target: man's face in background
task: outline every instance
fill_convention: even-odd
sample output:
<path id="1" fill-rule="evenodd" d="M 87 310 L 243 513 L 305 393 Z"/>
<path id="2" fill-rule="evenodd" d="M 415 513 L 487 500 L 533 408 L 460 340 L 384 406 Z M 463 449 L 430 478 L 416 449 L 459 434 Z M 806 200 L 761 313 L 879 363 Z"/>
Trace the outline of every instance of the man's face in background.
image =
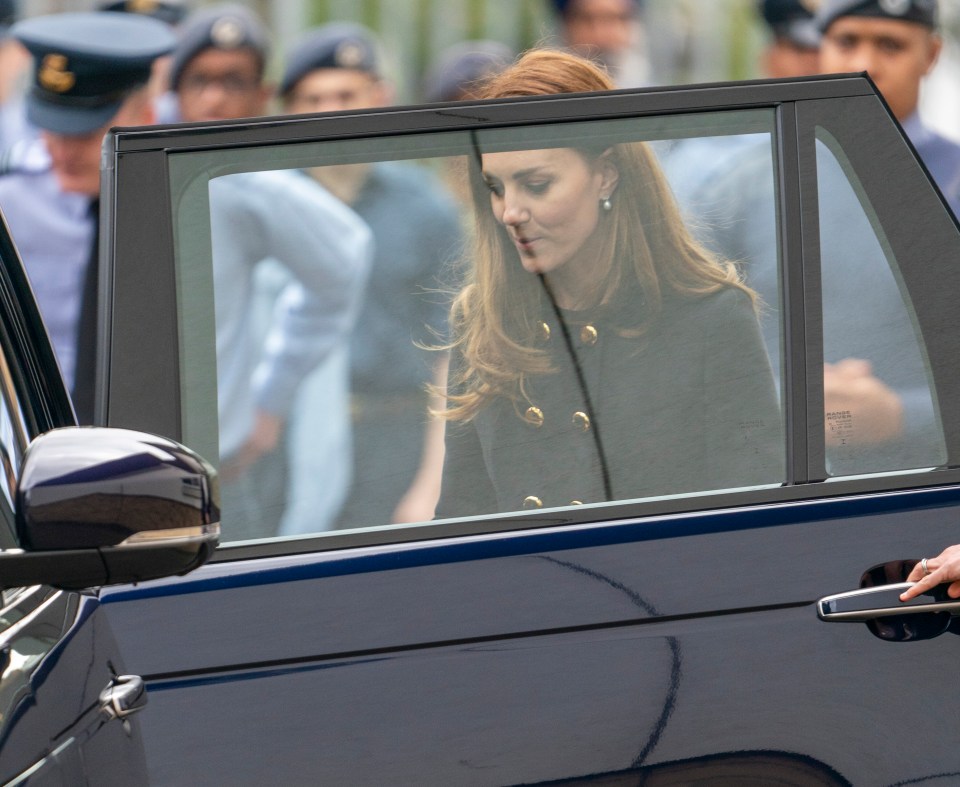
<path id="1" fill-rule="evenodd" d="M 937 34 L 922 24 L 883 18 L 848 16 L 835 20 L 824 34 L 821 47 L 820 66 L 821 73 L 841 73 L 867 71 L 898 120 L 903 121 L 916 110 L 919 98 L 920 83 L 934 66 L 941 48 L 941 39 Z"/>
<path id="2" fill-rule="evenodd" d="M 632 41 L 632 26 L 636 17 L 637 10 L 636 3 L 632 0 L 571 0 L 564 18 L 564 33 L 567 45 L 572 49 L 588 57 L 599 55 L 604 60 L 630 46 Z"/>
<path id="3" fill-rule="evenodd" d="M 98 196 L 100 189 L 101 148 L 104 136 L 112 126 L 137 126 L 150 125 L 154 119 L 148 92 L 141 88 L 126 99 L 114 117 L 103 127 L 88 133 L 78 135 L 57 133 L 42 130 L 41 134 L 51 158 L 51 167 L 63 191 L 79 193 L 94 197 Z"/>
<path id="4" fill-rule="evenodd" d="M 176 89 L 182 120 L 186 122 L 200 122 L 214 120 L 229 120 L 264 115 L 269 97 L 269 90 L 263 83 L 260 56 L 251 49 L 224 50 L 209 48 L 199 53 L 184 67 Z"/>

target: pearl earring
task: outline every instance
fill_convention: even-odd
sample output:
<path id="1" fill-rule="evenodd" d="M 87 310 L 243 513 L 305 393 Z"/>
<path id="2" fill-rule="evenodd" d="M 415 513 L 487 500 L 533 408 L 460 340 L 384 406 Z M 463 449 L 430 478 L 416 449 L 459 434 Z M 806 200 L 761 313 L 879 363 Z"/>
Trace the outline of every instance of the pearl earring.
<path id="1" fill-rule="evenodd" d="M 608 212 L 612 209 L 612 205 L 609 197 L 606 197 L 601 200 L 600 204 L 602 209 L 606 212 Z"/>

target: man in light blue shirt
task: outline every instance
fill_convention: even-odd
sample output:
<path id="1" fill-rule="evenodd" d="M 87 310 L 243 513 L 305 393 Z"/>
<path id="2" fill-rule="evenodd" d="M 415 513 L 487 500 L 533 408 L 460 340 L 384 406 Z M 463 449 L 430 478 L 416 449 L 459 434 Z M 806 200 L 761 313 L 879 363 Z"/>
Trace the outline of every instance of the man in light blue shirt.
<path id="1" fill-rule="evenodd" d="M 347 482 L 335 474 L 349 461 L 349 416 L 346 410 L 347 347 L 361 301 L 372 252 L 370 229 L 350 208 L 296 169 L 236 174 L 212 180 L 209 191 L 215 299 L 218 398 L 224 538 L 234 540 L 275 535 L 307 483 L 314 496 L 308 517 L 314 530 L 326 529 Z M 232 120 L 264 114 L 269 93 L 263 78 L 269 49 L 266 32 L 258 19 L 243 7 L 228 4 L 202 9 L 186 20 L 171 60 L 170 79 L 183 121 Z M 288 276 L 266 326 L 259 330 L 254 317 L 258 276 L 267 261 L 281 266 Z M 296 441 L 303 428 L 299 415 L 306 406 L 323 414 L 323 431 L 310 431 L 310 467 L 302 467 L 297 452 L 288 470 L 286 441 Z M 301 399 L 308 390 L 312 397 L 305 406 Z M 321 389 L 309 384 L 322 377 Z"/>

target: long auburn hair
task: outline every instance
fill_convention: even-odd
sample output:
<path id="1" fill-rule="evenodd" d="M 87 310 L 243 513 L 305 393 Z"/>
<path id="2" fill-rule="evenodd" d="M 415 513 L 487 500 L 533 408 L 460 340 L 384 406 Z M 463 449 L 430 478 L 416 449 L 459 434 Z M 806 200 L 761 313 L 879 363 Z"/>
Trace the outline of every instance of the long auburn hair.
<path id="1" fill-rule="evenodd" d="M 640 337 L 658 320 L 665 293 L 695 299 L 731 286 L 753 296 L 731 263 L 718 261 L 691 236 L 653 153 L 644 142 L 571 147 L 594 167 L 602 155 L 620 173 L 609 211 L 600 212 L 602 243 L 596 266 L 595 286 L 583 296 L 584 306 L 622 304 L 626 308 L 610 310 L 624 323 L 616 326 L 621 334 Z M 517 250 L 491 209 L 489 189 L 483 181 L 478 154 L 470 167 L 476 234 L 465 285 L 455 298 L 451 310 L 452 341 L 448 347 L 459 351 L 462 361 L 452 368 L 443 418 L 456 421 L 469 421 L 491 400 L 505 396 L 517 406 L 524 398 L 524 382 L 531 377 L 554 372 L 547 352 L 536 345 L 537 330 L 551 296 L 546 278 L 524 271 L 517 261 Z M 485 99 L 610 90 L 614 87 L 607 73 L 590 61 L 563 51 L 537 48 L 521 56 L 512 66 L 486 80 L 477 95 Z"/>

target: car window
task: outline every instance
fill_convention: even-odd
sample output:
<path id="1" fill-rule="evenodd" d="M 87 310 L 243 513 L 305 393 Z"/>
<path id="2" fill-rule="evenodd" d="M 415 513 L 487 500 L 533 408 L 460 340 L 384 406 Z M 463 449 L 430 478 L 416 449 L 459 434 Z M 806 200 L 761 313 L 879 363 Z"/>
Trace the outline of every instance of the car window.
<path id="1" fill-rule="evenodd" d="M 930 366 L 911 301 L 903 283 L 900 264 L 860 180 L 837 139 L 827 130 L 818 126 L 816 153 L 820 236 L 826 449 L 827 471 L 833 476 L 939 466 L 946 462 L 946 449 L 937 411 Z"/>
<path id="2" fill-rule="evenodd" d="M 724 171 L 749 158 L 756 181 L 775 188 L 773 109 L 291 144 L 231 151 L 200 151 L 170 155 L 180 312 L 183 440 L 221 461 L 224 541 L 551 510 L 782 484 L 785 479 L 780 397 L 781 330 L 777 243 L 766 249 L 764 287 L 752 282 L 740 253 L 719 239 L 735 229 L 713 187 Z M 778 224 L 776 200 L 764 200 L 754 212 L 772 237 Z"/>

